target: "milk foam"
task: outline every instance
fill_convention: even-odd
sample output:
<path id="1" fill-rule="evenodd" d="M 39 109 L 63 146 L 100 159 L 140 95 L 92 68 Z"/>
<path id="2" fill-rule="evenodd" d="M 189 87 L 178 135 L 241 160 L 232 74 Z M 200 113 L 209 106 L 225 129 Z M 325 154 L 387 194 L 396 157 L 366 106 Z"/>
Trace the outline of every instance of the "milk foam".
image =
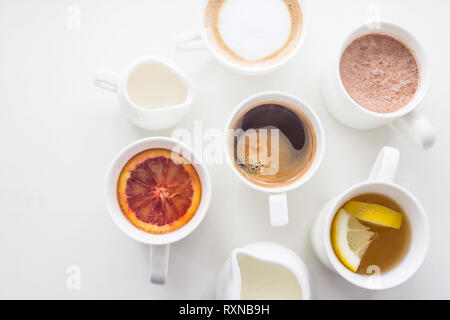
<path id="1" fill-rule="evenodd" d="M 218 28 L 221 36 L 226 45 L 239 56 L 247 60 L 252 61 L 260 60 L 278 51 L 289 39 L 291 28 L 291 16 L 287 7 L 283 0 L 226 0 L 220 12 Z"/>

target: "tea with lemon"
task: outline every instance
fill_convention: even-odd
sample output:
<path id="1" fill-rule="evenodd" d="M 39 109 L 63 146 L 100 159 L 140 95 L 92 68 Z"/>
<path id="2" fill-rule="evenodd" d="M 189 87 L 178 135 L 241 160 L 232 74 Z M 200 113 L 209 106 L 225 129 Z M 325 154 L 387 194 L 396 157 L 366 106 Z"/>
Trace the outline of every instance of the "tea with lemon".
<path id="1" fill-rule="evenodd" d="M 333 249 L 337 257 L 347 268 L 356 273 L 364 275 L 371 274 L 374 266 L 382 273 L 392 270 L 406 255 L 409 249 L 411 238 L 411 227 L 406 214 L 400 206 L 390 198 L 384 195 L 373 193 L 359 195 L 346 202 L 338 211 L 334 217 L 330 233 Z"/>

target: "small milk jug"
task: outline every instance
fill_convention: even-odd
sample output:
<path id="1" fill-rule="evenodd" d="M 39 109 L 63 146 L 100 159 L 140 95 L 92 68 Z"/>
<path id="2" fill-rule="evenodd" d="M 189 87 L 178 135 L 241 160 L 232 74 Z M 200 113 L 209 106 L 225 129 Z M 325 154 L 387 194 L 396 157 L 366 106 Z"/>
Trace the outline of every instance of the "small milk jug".
<path id="1" fill-rule="evenodd" d="M 286 299 L 293 300 L 303 299 L 307 300 L 311 298 L 311 290 L 309 282 L 309 272 L 307 267 L 299 256 L 290 249 L 278 244 L 270 242 L 256 242 L 241 248 L 237 248 L 233 249 L 229 258 L 221 268 L 217 282 L 216 293 L 217 299 L 252 300 Z"/>

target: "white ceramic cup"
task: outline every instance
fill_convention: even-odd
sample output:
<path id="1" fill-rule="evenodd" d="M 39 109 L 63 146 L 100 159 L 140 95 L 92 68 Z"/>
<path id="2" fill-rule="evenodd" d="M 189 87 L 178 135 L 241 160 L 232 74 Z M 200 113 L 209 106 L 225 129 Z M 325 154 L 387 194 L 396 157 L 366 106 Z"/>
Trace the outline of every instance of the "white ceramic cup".
<path id="1" fill-rule="evenodd" d="M 269 91 L 256 94 L 246 99 L 235 108 L 228 120 L 226 126 L 227 137 L 225 145 L 225 153 L 227 162 L 239 179 L 252 188 L 259 191 L 267 192 L 269 195 L 269 200 L 270 222 L 272 226 L 282 226 L 288 224 L 287 192 L 301 186 L 306 182 L 315 174 L 321 163 L 325 149 L 325 135 L 320 120 L 312 108 L 299 98 L 293 95 L 287 93 L 275 91 Z M 245 178 L 233 162 L 233 154 L 229 147 L 228 135 L 236 118 L 241 112 L 254 105 L 266 102 L 266 101 L 285 103 L 292 107 L 301 111 L 311 122 L 316 138 L 316 152 L 311 165 L 307 171 L 299 178 L 290 183 L 280 187 L 265 187 L 254 184 Z"/>
<path id="2" fill-rule="evenodd" d="M 243 63 L 239 64 L 226 56 L 213 42 L 211 38 L 208 34 L 208 30 L 204 24 L 204 19 L 205 13 L 209 0 L 204 0 L 200 17 L 202 27 L 197 30 L 192 30 L 183 32 L 177 35 L 176 39 L 177 49 L 181 51 L 190 51 L 208 49 L 214 57 L 219 62 L 230 70 L 243 75 L 260 75 L 269 73 L 274 71 L 290 60 L 298 51 L 303 44 L 307 29 L 309 18 L 309 6 L 307 0 L 297 0 L 301 8 L 302 12 L 303 22 L 301 34 L 294 48 L 291 52 L 275 63 L 257 67 L 253 66 L 247 66 Z M 255 12 L 259 9 L 256 7 Z"/>
<path id="3" fill-rule="evenodd" d="M 196 229 L 206 215 L 210 203 L 211 195 L 211 179 L 207 168 L 200 158 L 187 146 L 173 139 L 164 137 L 152 137 L 139 140 L 132 143 L 125 147 L 113 160 L 107 171 L 105 182 L 106 202 L 108 210 L 114 222 L 120 230 L 133 239 L 151 246 L 150 276 L 151 282 L 157 284 L 163 284 L 166 282 L 169 258 L 169 252 L 170 244 L 179 240 L 187 236 Z M 135 227 L 125 216 L 121 210 L 117 198 L 117 184 L 120 173 L 125 164 L 135 155 L 145 150 L 154 148 L 162 148 L 172 150 L 183 155 L 193 165 L 196 170 L 201 182 L 202 192 L 200 204 L 196 212 L 190 221 L 180 228 L 170 232 L 161 234 L 151 234 Z"/>
<path id="4" fill-rule="evenodd" d="M 117 73 L 103 69 L 99 69 L 95 76 L 95 84 L 99 87 L 117 93 L 120 105 L 123 112 L 132 123 L 142 128 L 150 130 L 158 130 L 167 128 L 173 126 L 185 116 L 191 108 L 194 97 L 194 88 L 191 82 L 177 66 L 171 61 L 164 57 L 152 55 L 146 55 L 138 58 L 129 63 L 122 72 Z M 154 63 L 159 64 L 171 70 L 183 82 L 187 89 L 187 93 L 185 101 L 179 104 L 155 109 L 145 109 L 134 103 L 128 94 L 127 86 L 129 77 L 132 71 L 146 63 Z"/>
<path id="5" fill-rule="evenodd" d="M 399 160 L 399 153 L 397 149 L 390 147 L 385 147 L 380 151 L 367 181 L 354 185 L 336 197 L 332 199 L 325 205 L 317 216 L 312 226 L 310 235 L 313 248 L 320 261 L 331 270 L 337 273 L 348 281 L 357 286 L 368 289 L 376 290 L 392 288 L 406 281 L 418 270 L 425 258 L 429 245 L 429 223 L 427 215 L 416 197 L 402 187 L 393 183 Z M 411 225 L 411 240 L 409 249 L 405 257 L 390 271 L 384 273 L 375 266 L 371 266 L 367 271 L 368 275 L 362 275 L 354 273 L 345 267 L 336 256 L 333 250 L 330 237 L 331 225 L 336 212 L 348 201 L 356 196 L 367 193 L 376 193 L 384 195 L 392 199 L 402 207 Z"/>
<path id="6" fill-rule="evenodd" d="M 430 122 L 416 109 L 424 97 L 428 88 L 430 76 L 430 69 L 424 47 L 415 36 L 403 28 L 390 23 L 382 22 L 379 29 L 370 28 L 365 25 L 359 27 L 344 39 L 331 65 L 327 70 L 324 77 L 322 87 L 322 96 L 331 114 L 339 121 L 352 128 L 359 129 L 371 129 L 380 127 L 387 124 L 398 129 L 407 135 L 411 140 L 424 149 L 430 148 L 436 142 L 436 135 L 435 130 Z M 379 113 L 371 111 L 357 104 L 350 96 L 344 87 L 340 76 L 340 72 L 339 68 L 341 56 L 348 45 L 355 39 L 368 33 L 382 33 L 390 35 L 406 44 L 415 54 L 418 61 L 420 73 L 420 82 L 416 93 L 412 100 L 405 106 L 395 112 L 387 113 Z"/>

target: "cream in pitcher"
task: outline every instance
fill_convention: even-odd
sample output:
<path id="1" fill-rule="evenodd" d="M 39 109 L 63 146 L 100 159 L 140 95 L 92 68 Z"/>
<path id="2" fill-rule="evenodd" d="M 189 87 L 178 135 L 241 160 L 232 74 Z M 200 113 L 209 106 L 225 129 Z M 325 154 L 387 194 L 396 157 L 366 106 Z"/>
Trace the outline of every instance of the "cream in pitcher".
<path id="1" fill-rule="evenodd" d="M 154 109 L 168 107 L 180 104 L 186 100 L 188 93 L 187 87 L 181 79 L 170 69 L 158 63 L 147 62 L 139 66 L 132 71 L 129 76 L 127 85 L 128 95 L 133 102 L 140 107 L 146 109 Z"/>
<path id="2" fill-rule="evenodd" d="M 171 61 L 164 57 L 152 55 L 146 55 L 138 58 L 130 62 L 122 71 L 118 73 L 103 69 L 99 69 L 95 77 L 95 84 L 99 87 L 117 93 L 121 109 L 127 118 L 134 124 L 142 128 L 152 130 L 164 129 L 172 126 L 182 119 L 191 109 L 194 97 L 194 88 L 192 83 L 176 65 Z"/>
<path id="3" fill-rule="evenodd" d="M 238 260 L 239 267 L 241 274 L 241 299 L 244 300 L 286 299 L 302 299 L 301 287 L 293 274 L 287 269 L 281 265 L 270 262 L 268 262 L 245 255 L 239 255 Z"/>
<path id="4" fill-rule="evenodd" d="M 306 266 L 298 255 L 291 250 L 278 244 L 270 242 L 256 242 L 248 245 L 242 248 L 237 248 L 233 250 L 230 257 L 223 266 L 219 274 L 216 290 L 217 299 L 264 300 L 291 300 L 310 299 L 311 295 L 309 280 L 309 272 Z"/>

